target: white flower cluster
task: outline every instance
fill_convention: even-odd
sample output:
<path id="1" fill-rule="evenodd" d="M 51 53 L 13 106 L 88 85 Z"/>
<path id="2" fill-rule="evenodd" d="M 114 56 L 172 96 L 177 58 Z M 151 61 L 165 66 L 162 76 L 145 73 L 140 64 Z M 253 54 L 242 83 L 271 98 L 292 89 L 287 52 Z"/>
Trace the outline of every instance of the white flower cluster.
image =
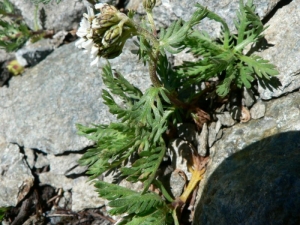
<path id="1" fill-rule="evenodd" d="M 125 44 L 126 40 L 137 33 L 137 31 L 134 25 L 129 18 L 125 14 L 120 12 L 113 6 L 104 3 L 95 4 L 95 8 L 101 12 L 95 15 L 92 8 L 88 7 L 88 14 L 84 13 L 82 21 L 80 22 L 80 26 L 76 34 L 81 38 L 74 44 L 79 48 L 85 49 L 85 52 L 89 53 L 93 59 L 90 65 L 98 65 L 101 57 L 105 58 L 110 59 L 114 58 L 120 55 Z"/>
<path id="2" fill-rule="evenodd" d="M 87 7 L 88 14 L 84 13 L 82 19 L 80 23 L 80 26 L 76 34 L 80 38 L 75 44 L 76 47 L 85 49 L 84 53 L 90 53 L 93 60 L 90 65 L 92 66 L 96 65 L 98 66 L 100 61 L 100 57 L 98 54 L 99 50 L 99 46 L 93 42 L 93 29 L 98 28 L 99 28 L 98 24 L 97 26 L 98 20 L 94 19 L 100 14 L 95 15 L 93 10 L 91 7 Z M 106 3 L 100 3 L 95 5 L 95 9 L 100 9 L 107 5 Z"/>

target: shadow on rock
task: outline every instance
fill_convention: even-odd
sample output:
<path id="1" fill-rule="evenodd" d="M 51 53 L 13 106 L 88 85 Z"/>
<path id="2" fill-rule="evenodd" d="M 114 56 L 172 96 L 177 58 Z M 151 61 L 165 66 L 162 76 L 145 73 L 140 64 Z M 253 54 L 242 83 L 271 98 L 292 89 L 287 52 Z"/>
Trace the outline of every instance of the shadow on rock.
<path id="1" fill-rule="evenodd" d="M 224 160 L 209 178 L 196 209 L 194 220 L 194 225 L 225 224 L 253 224 L 257 225 L 262 224 L 300 224 L 300 132 L 296 131 L 277 134 L 250 145 L 241 151 Z"/>

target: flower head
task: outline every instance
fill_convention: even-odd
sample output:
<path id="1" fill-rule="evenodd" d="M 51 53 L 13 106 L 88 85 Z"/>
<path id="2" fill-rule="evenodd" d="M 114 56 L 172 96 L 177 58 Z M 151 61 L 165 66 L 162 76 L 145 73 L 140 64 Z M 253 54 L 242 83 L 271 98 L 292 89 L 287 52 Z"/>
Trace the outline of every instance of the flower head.
<path id="1" fill-rule="evenodd" d="M 143 0 L 143 6 L 146 11 L 153 11 L 151 10 L 155 7 L 156 1 L 157 0 Z"/>
<path id="2" fill-rule="evenodd" d="M 95 4 L 95 8 L 101 12 L 95 15 L 93 9 L 89 7 L 87 8 L 88 14 L 84 13 L 83 17 L 80 23 L 80 26 L 76 34 L 81 38 L 74 44 L 79 48 L 83 48 L 86 52 L 91 54 L 91 58 L 93 58 L 91 65 L 98 65 L 100 57 L 108 58 L 109 59 L 114 58 L 121 54 L 124 45 L 126 41 L 136 30 L 131 23 L 128 23 L 129 18 L 124 14 L 120 12 L 113 6 L 104 3 Z"/>

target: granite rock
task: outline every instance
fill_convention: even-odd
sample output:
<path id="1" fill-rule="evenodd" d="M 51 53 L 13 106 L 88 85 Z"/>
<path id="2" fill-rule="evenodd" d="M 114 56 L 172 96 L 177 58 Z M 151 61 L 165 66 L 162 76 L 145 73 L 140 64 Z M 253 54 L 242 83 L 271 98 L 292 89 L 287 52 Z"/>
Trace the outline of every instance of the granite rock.
<path id="1" fill-rule="evenodd" d="M 0 207 L 6 207 L 15 206 L 25 197 L 32 187 L 34 182 L 34 178 L 26 162 L 22 153 L 20 153 L 20 149 L 18 145 L 9 143 L 2 142 L 0 145 L 0 197 L 1 195 L 0 202 Z"/>
<path id="2" fill-rule="evenodd" d="M 261 98 L 267 100 L 300 89 L 300 28 L 299 24 L 300 16 L 300 0 L 295 0 L 279 9 L 266 25 L 269 26 L 265 33 L 265 37 L 270 47 L 258 54 L 275 65 L 276 65 L 280 74 L 277 76 L 282 85 L 279 88 L 272 91 L 269 89 L 263 89 L 261 84 L 258 89 Z"/>
<path id="3" fill-rule="evenodd" d="M 73 1 L 62 1 L 58 4 L 54 1 L 52 1 L 48 4 L 38 4 L 38 18 L 43 17 L 46 19 L 42 24 L 39 18 L 38 21 L 39 29 L 55 30 L 56 31 L 77 29 L 83 13 L 85 12 L 86 8 L 82 1 L 77 0 Z M 27 1 L 11 0 L 11 1 L 21 13 L 25 21 L 30 28 L 30 29 L 35 30 L 35 4 L 31 1 Z"/>
<path id="4" fill-rule="evenodd" d="M 4 136 L 8 142 L 13 142 L 25 147 L 35 149 L 39 149 L 45 153 L 60 154 L 66 151 L 78 151 L 92 144 L 84 137 L 79 136 L 75 127 L 76 123 L 87 125 L 101 123 L 107 123 L 115 119 L 108 111 L 108 108 L 104 105 L 101 98 L 102 89 L 101 68 L 90 67 L 91 59 L 81 51 L 75 48 L 74 43 L 60 47 L 44 60 L 33 68 L 29 68 L 24 72 L 23 76 L 18 76 L 11 79 L 9 87 L 4 87 L 0 89 L 0 99 L 2 103 L 0 107 L 0 135 Z M 147 68 L 136 61 L 138 60 L 130 51 L 136 47 L 132 42 L 128 42 L 122 54 L 117 58 L 110 61 L 113 69 L 120 71 L 129 80 L 139 87 L 144 90 L 148 87 L 150 83 L 147 73 Z M 106 61 L 102 60 L 102 66 Z"/>
<path id="5" fill-rule="evenodd" d="M 46 155 L 47 154 L 40 153 L 36 153 L 36 158 L 35 165 L 34 163 L 35 168 L 40 169 L 42 169 L 49 166 L 50 163 Z"/>
<path id="6" fill-rule="evenodd" d="M 233 20 L 236 15 L 236 11 L 239 7 L 239 0 L 235 0 L 231 1 L 227 0 L 214 0 L 210 1 L 206 0 L 162 0 L 157 2 L 157 7 L 153 8 L 154 17 L 159 25 L 164 26 L 169 25 L 174 20 L 181 18 L 186 21 L 190 19 L 192 14 L 196 9 L 195 4 L 199 3 L 220 16 L 228 23 L 230 29 L 234 32 L 234 24 Z M 280 0 L 254 0 L 253 2 L 257 7 L 256 11 L 261 18 L 263 18 L 270 13 L 279 1 Z M 214 37 L 218 37 L 221 30 L 220 24 L 219 24 L 205 18 L 200 24 L 198 28 L 206 30 L 210 34 Z M 144 13 L 142 6 L 141 1 L 137 0 L 131 0 L 128 5 L 128 7 L 138 10 L 139 13 Z"/>
<path id="7" fill-rule="evenodd" d="M 200 184 L 198 199 L 200 199 L 194 218 L 194 224 L 215 224 L 216 220 L 220 224 L 225 224 L 225 220 L 231 224 L 253 224 L 255 219 L 263 224 L 266 218 L 268 209 L 271 212 L 269 221 L 280 221 L 276 224 L 289 224 L 281 220 L 286 215 L 293 217 L 293 206 L 300 206 L 291 196 L 297 196 L 300 192 L 299 185 L 300 179 L 299 172 L 299 166 L 300 126 L 300 91 L 289 95 L 266 103 L 266 112 L 264 118 L 250 121 L 246 124 L 237 124 L 233 127 L 224 129 L 222 140 L 216 142 L 210 150 L 211 154 L 211 161 L 208 166 L 205 178 Z M 284 214 L 282 218 L 276 208 L 283 206 Z M 285 209 L 291 209 L 290 214 Z M 251 210 L 253 215 L 249 216 Z M 265 197 L 262 196 L 266 193 Z"/>
<path id="8" fill-rule="evenodd" d="M 264 102 L 260 101 L 256 103 L 255 103 L 251 109 L 250 108 L 251 118 L 253 119 L 257 119 L 261 118 L 265 115 L 266 107 Z"/>
<path id="9" fill-rule="evenodd" d="M 14 57 L 14 53 L 8 53 L 3 49 L 0 48 L 0 64 L 1 64 L 6 61 L 12 59 Z"/>
<path id="10" fill-rule="evenodd" d="M 73 180 L 72 195 L 72 211 L 79 211 L 88 208 L 98 208 L 104 205 L 105 201 L 104 199 L 101 199 L 96 191 L 96 189 L 92 183 L 88 181 L 90 180 L 86 177 L 79 177 L 79 178 Z"/>
<path id="11" fill-rule="evenodd" d="M 25 46 L 17 51 L 15 55 L 18 62 L 23 66 L 34 66 L 43 60 L 53 51 L 55 46 L 52 45 L 50 39 L 43 39 L 37 42 L 33 43 L 29 41 L 28 41 Z"/>
<path id="12" fill-rule="evenodd" d="M 197 139 L 196 137 L 197 143 L 197 148 L 198 154 L 202 156 L 206 156 L 207 155 L 208 145 L 208 138 L 209 134 L 208 131 L 208 127 L 206 123 L 203 126 L 200 134 L 197 134 Z"/>
<path id="13" fill-rule="evenodd" d="M 216 116 L 222 125 L 228 127 L 232 126 L 237 123 L 236 122 L 235 120 L 234 120 L 229 112 L 225 111 L 225 112 L 217 114 Z"/>
<path id="14" fill-rule="evenodd" d="M 47 172 L 39 174 L 40 186 L 46 185 L 50 185 L 50 186 L 63 189 L 64 192 L 72 192 L 72 202 L 71 207 L 73 211 L 78 211 L 83 210 L 86 208 L 97 208 L 103 206 L 105 202 L 103 199 L 99 198 L 93 183 L 89 182 L 89 178 L 84 176 L 79 177 L 75 179 L 68 178 L 61 174 L 57 174 L 51 172 Z"/>
<path id="15" fill-rule="evenodd" d="M 8 64 L 6 63 L 1 63 L 0 61 L 0 87 L 1 87 L 7 84 L 8 80 L 12 77 L 12 75 L 9 71 L 6 66 Z"/>
<path id="16" fill-rule="evenodd" d="M 300 220 L 299 209 L 300 211 L 300 200 L 298 197 L 300 194 L 300 130 L 275 134 L 252 144 L 225 159 L 211 175 L 208 180 L 203 192 L 202 197 L 197 206 L 193 224 L 195 225 L 206 224 L 265 224 L 298 224 Z"/>
<path id="17" fill-rule="evenodd" d="M 47 157 L 50 163 L 50 171 L 56 174 L 70 175 L 73 174 L 80 174 L 84 173 L 87 169 L 86 167 L 79 166 L 78 164 L 78 160 L 81 158 L 82 154 L 75 154 L 71 153 L 71 154 L 56 156 L 52 154 L 48 154 Z"/>
<path id="18" fill-rule="evenodd" d="M 191 160 L 192 148 L 191 144 L 190 143 L 179 138 L 178 138 L 171 141 L 168 148 L 168 153 L 171 159 L 172 166 L 173 170 L 181 171 L 185 174 L 187 179 L 190 180 L 191 176 L 191 174 L 188 170 L 187 165 L 192 163 L 188 160 Z"/>
<path id="19" fill-rule="evenodd" d="M 64 175 L 60 174 L 56 174 L 51 172 L 43 172 L 38 175 L 39 177 L 39 181 L 41 186 L 45 185 L 49 185 L 56 188 L 61 188 L 65 191 L 71 190 L 73 186 L 73 179 L 69 178 L 68 178 Z"/>
<path id="20" fill-rule="evenodd" d="M 34 150 L 28 148 L 24 148 L 24 153 L 26 161 L 30 169 L 34 169 L 33 168 L 35 165 L 36 157 L 34 151 Z"/>
<path id="21" fill-rule="evenodd" d="M 170 176 L 170 186 L 171 192 L 174 198 L 180 197 L 183 192 L 185 186 L 187 181 L 183 174 L 181 174 L 179 170 L 176 170 L 172 172 Z"/>
<path id="22" fill-rule="evenodd" d="M 215 141 L 219 140 L 217 138 L 218 136 L 221 137 L 219 136 L 221 135 L 217 135 L 223 131 L 221 130 L 220 130 L 222 125 L 219 120 L 216 122 L 214 122 L 210 123 L 210 124 L 208 128 L 208 147 L 212 147 L 215 142 Z"/>

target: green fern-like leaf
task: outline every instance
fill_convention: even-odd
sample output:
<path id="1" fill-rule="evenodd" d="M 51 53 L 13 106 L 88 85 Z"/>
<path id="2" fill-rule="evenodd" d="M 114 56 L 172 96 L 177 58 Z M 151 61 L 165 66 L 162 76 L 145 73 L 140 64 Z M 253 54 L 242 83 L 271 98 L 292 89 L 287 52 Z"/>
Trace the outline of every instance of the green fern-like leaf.
<path id="1" fill-rule="evenodd" d="M 9 209 L 9 207 L 5 208 L 6 207 L 0 207 L 0 223 L 4 218 L 6 213 Z"/>
<path id="2" fill-rule="evenodd" d="M 165 30 L 166 29 L 161 29 L 160 37 L 159 39 L 161 48 L 162 48 L 173 54 L 182 51 L 183 47 L 183 42 L 187 35 L 189 30 L 195 25 L 201 21 L 207 14 L 207 10 L 204 8 L 200 8 L 195 12 L 194 12 L 191 18 L 188 22 L 184 22 L 184 21 L 180 19 L 174 22 Z"/>
<path id="3" fill-rule="evenodd" d="M 13 14 L 15 11 L 13 4 L 11 3 L 7 0 L 2 0 L 4 1 L 0 2 L 0 14 L 4 15 L 4 16 L 9 14 Z"/>
<path id="4" fill-rule="evenodd" d="M 265 29 L 260 19 L 255 13 L 255 7 L 252 0 L 248 1 L 246 5 L 245 6 L 242 0 L 240 0 L 240 9 L 237 13 L 237 20 L 234 21 L 236 28 L 238 32 L 236 39 L 237 44 L 234 48 L 236 52 L 237 51 L 241 52 L 248 44 L 255 43 L 263 36 L 262 33 Z"/>
<path id="5" fill-rule="evenodd" d="M 110 184 L 102 181 L 97 181 L 95 184 L 100 197 L 110 200 L 109 206 L 113 208 L 109 211 L 110 214 L 115 215 L 126 213 L 127 214 L 119 224 L 136 225 L 165 225 L 172 224 L 172 220 L 170 217 L 171 213 L 171 209 L 167 206 L 164 200 L 157 194 L 152 192 L 148 192 L 143 194 L 120 186 L 114 184 Z"/>
<path id="6" fill-rule="evenodd" d="M 134 162 L 134 164 L 130 167 L 125 167 L 121 168 L 122 175 L 123 174 L 128 176 L 128 181 L 135 182 L 139 181 L 143 181 L 144 183 L 144 192 L 147 191 L 150 185 L 155 178 L 156 174 L 156 172 L 158 169 L 162 161 L 165 154 L 166 149 L 165 146 L 160 146 L 155 148 L 151 148 L 147 151 L 142 151 L 140 154 L 141 158 Z"/>
<path id="7" fill-rule="evenodd" d="M 92 127 L 86 127 L 81 125 L 77 125 L 80 134 L 96 142 L 96 146 L 87 151 L 80 160 L 80 164 L 89 166 L 88 173 L 93 178 L 97 177 L 107 170 L 114 169 L 118 167 L 135 152 L 140 152 L 140 157 L 134 165 L 138 165 L 145 158 L 145 154 L 152 154 L 152 156 L 147 158 L 147 162 L 142 167 L 136 166 L 138 176 L 128 173 L 123 173 L 131 179 L 135 178 L 135 182 L 139 180 L 145 181 L 145 190 L 147 189 L 155 177 L 156 172 L 165 153 L 165 147 L 161 137 L 166 130 L 168 125 L 168 118 L 173 112 L 172 108 L 168 108 L 169 100 L 165 93 L 165 89 L 150 87 L 143 95 L 139 89 L 129 83 L 122 75 L 116 72 L 114 75 L 112 69 L 109 64 L 103 67 L 103 80 L 110 91 L 104 90 L 102 95 L 104 102 L 109 108 L 110 112 L 117 116 L 120 121 L 109 125 L 100 125 Z M 125 104 L 117 103 L 114 98 L 113 94 L 121 98 Z"/>
<path id="8" fill-rule="evenodd" d="M 223 47 L 226 49 L 228 49 L 229 48 L 231 39 L 229 27 L 228 26 L 224 19 L 223 19 L 219 16 L 213 12 L 206 9 L 201 5 L 197 3 L 196 6 L 197 7 L 201 10 L 205 10 L 206 12 L 206 17 L 210 19 L 220 23 L 222 24 L 222 28 L 221 39 L 223 43 Z"/>
<path id="9" fill-rule="evenodd" d="M 129 128 L 125 124 L 117 123 L 112 123 L 108 126 L 103 125 L 92 128 L 88 128 L 81 125 L 77 125 L 78 130 L 79 128 L 79 133 L 83 134 L 90 139 L 97 141 L 96 147 L 89 149 L 78 162 L 82 165 L 89 166 L 87 173 L 93 178 L 97 177 L 107 170 L 116 168 L 125 160 L 135 151 L 135 145 L 137 140 L 135 134 L 134 130 Z"/>
<path id="10" fill-rule="evenodd" d="M 27 27 L 24 23 L 17 24 L 17 23 L 5 21 L 0 19 L 0 48 L 4 48 L 7 52 L 10 52 L 15 50 L 21 47 L 30 37 L 30 32 Z"/>
<path id="11" fill-rule="evenodd" d="M 279 74 L 274 65 L 269 63 L 269 61 L 267 60 L 265 60 L 259 56 L 256 56 L 254 55 L 250 57 L 246 56 L 240 56 L 241 61 L 243 61 L 246 65 L 252 69 L 253 73 L 255 73 L 259 78 L 263 78 L 270 79 L 271 76 L 274 76 Z"/>
<path id="12" fill-rule="evenodd" d="M 155 210 L 151 213 L 143 215 L 134 215 L 125 216 L 121 222 L 118 224 L 123 225 L 167 225 L 172 225 L 173 223 L 173 219 L 172 221 L 171 214 L 167 211 L 161 210 L 157 209 L 159 210 Z"/>
<path id="13" fill-rule="evenodd" d="M 256 79 L 270 80 L 271 77 L 279 74 L 275 66 L 258 56 L 245 56 L 242 51 L 248 44 L 254 44 L 262 37 L 262 33 L 265 29 L 260 19 L 255 13 L 255 7 L 250 0 L 245 4 L 240 0 L 240 9 L 237 15 L 237 20 L 235 20 L 235 24 L 238 34 L 236 35 L 231 34 L 225 21 L 220 17 L 214 13 L 208 10 L 206 17 L 222 24 L 222 31 L 221 36 L 217 41 L 212 39 L 204 32 L 194 31 L 185 38 L 184 44 L 196 57 L 200 57 L 200 60 L 195 62 L 184 62 L 181 66 L 177 68 L 181 78 L 188 77 L 188 81 L 185 82 L 184 87 L 188 87 L 193 84 L 199 84 L 214 77 L 225 77 L 220 80 L 216 90 L 218 95 L 223 96 L 227 95 L 230 91 L 233 83 L 239 88 L 245 87 L 250 89 L 252 82 Z M 204 9 L 199 3 L 197 7 Z"/>
<path id="14" fill-rule="evenodd" d="M 150 192 L 143 194 L 137 192 L 115 184 L 112 184 L 101 181 L 96 181 L 95 186 L 100 196 L 101 197 L 110 200 L 109 206 L 113 208 L 110 213 L 114 215 L 126 213 L 131 214 L 144 214 L 151 213 L 155 209 L 159 208 L 166 207 L 165 203 L 162 198 L 155 193 Z"/>
<path id="15" fill-rule="evenodd" d="M 137 100 L 141 98 L 142 94 L 142 92 L 136 87 L 127 81 L 119 72 L 114 72 L 113 74 L 113 71 L 109 62 L 107 62 L 107 63 L 103 68 L 103 76 L 102 76 L 104 84 L 107 86 L 111 93 L 112 93 L 122 98 L 122 100 L 131 105 L 133 100 Z"/>
<path id="16" fill-rule="evenodd" d="M 240 80 L 237 80 L 237 85 L 240 89 L 241 88 L 243 84 L 247 89 L 251 88 L 251 84 L 255 79 L 253 71 L 250 67 L 242 65 L 242 63 L 241 63 L 237 65 L 238 71 L 238 72 L 240 75 Z"/>

